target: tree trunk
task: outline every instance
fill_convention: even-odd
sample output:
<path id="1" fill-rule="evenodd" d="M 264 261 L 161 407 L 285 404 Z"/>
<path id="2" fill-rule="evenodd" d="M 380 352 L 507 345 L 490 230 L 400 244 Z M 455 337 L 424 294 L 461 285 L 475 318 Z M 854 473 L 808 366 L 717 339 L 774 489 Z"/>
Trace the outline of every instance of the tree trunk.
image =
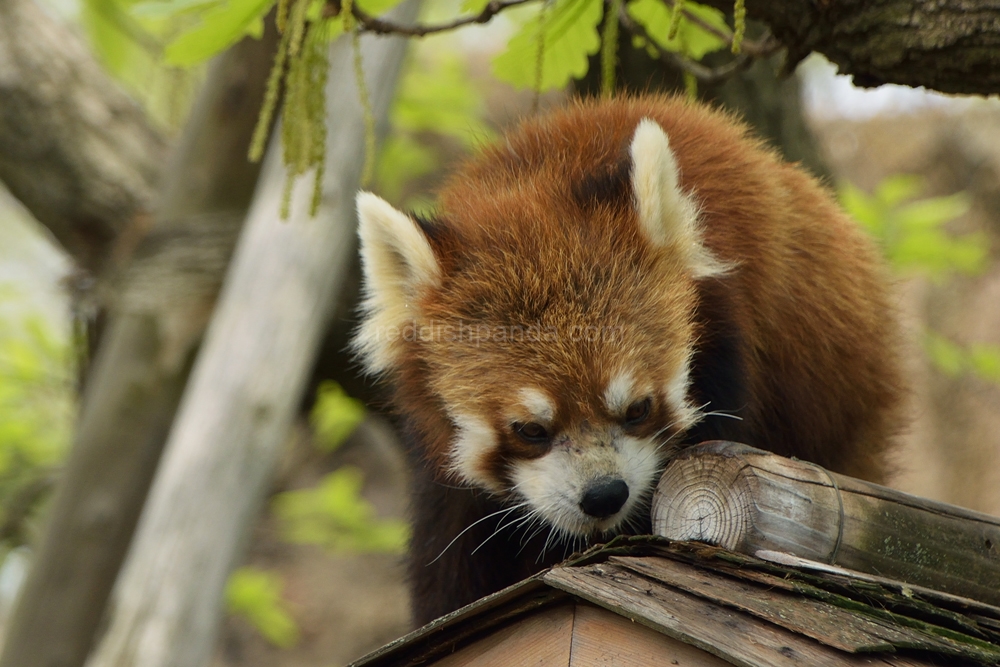
<path id="1" fill-rule="evenodd" d="M 87 657 L 106 601 L 130 541 L 187 376 L 190 352 L 197 342 L 253 188 L 257 167 L 246 165 L 245 152 L 260 103 L 275 41 L 272 31 L 261 41 L 246 40 L 215 62 L 167 180 L 155 231 L 136 254 L 140 257 L 123 277 L 125 285 L 86 389 L 74 443 L 50 509 L 50 518 L 12 617 L 0 661 L 0 667 L 79 667 Z"/>
<path id="2" fill-rule="evenodd" d="M 353 79 L 351 41 L 343 39 L 333 45 L 327 95 L 329 132 L 323 200 L 315 220 L 308 216 L 311 183 L 307 179 L 294 189 L 292 221 L 277 218 L 285 179 L 280 147 L 272 141 L 261 182 L 182 404 L 126 566 L 117 587 L 109 629 L 89 667 L 199 667 L 210 658 L 219 621 L 223 588 L 269 482 L 273 464 L 294 415 L 333 303 L 351 261 L 355 245 L 354 202 L 364 150 L 362 113 Z M 364 38 L 362 48 L 375 117 L 385 121 L 405 47 L 402 38 Z M 412 20 L 419 5 L 411 1 L 396 10 L 401 19 Z"/>
<path id="3" fill-rule="evenodd" d="M 149 124 L 142 110 L 109 79 L 74 33 L 30 0 L 0 0 L 0 178 L 38 221 L 45 225 L 82 267 L 96 274 L 101 272 L 116 240 L 131 225 L 142 225 L 152 203 L 165 149 L 163 138 Z"/>

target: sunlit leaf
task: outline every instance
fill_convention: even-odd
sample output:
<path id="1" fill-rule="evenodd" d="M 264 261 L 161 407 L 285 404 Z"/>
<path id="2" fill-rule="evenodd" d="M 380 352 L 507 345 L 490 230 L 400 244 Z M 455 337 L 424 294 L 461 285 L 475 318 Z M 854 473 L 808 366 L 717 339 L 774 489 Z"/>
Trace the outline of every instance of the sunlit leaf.
<path id="1" fill-rule="evenodd" d="M 480 14 L 486 7 L 489 4 L 490 0 L 463 0 L 460 8 L 463 13 L 468 14 Z"/>
<path id="2" fill-rule="evenodd" d="M 600 43 L 597 26 L 601 19 L 603 4 L 600 0 L 555 0 L 552 6 L 546 9 L 544 22 L 540 22 L 535 18 L 530 18 L 510 40 L 506 50 L 493 60 L 493 71 L 496 77 L 517 87 L 526 88 L 535 86 L 539 46 L 539 29 L 544 30 L 544 44 L 540 86 L 542 90 L 564 87 L 573 78 L 580 78 L 586 74 L 588 67 L 588 57 L 598 50 Z"/>
<path id="3" fill-rule="evenodd" d="M 200 24 L 179 36 L 166 47 L 164 54 L 166 62 L 178 66 L 187 67 L 203 62 L 234 44 L 248 32 L 262 16 L 266 14 L 274 4 L 276 0 L 226 0 L 217 4 L 202 15 Z"/>
<path id="4" fill-rule="evenodd" d="M 728 43 L 718 35 L 683 17 L 675 34 L 672 39 L 668 38 L 673 12 L 662 0 L 637 0 L 628 5 L 629 15 L 643 26 L 659 47 L 669 51 L 684 53 L 694 60 L 699 60 L 706 54 L 725 47 Z M 725 20 L 725 15 L 717 9 L 692 2 L 684 2 L 684 10 L 697 17 L 723 35 L 731 35 L 732 32 Z"/>
<path id="5" fill-rule="evenodd" d="M 390 10 L 399 4 L 402 0 L 356 0 L 359 8 L 372 15 L 380 15 Z"/>
<path id="6" fill-rule="evenodd" d="M 220 0 L 151 0 L 136 3 L 129 10 L 132 15 L 138 18 L 157 19 L 166 19 L 197 12 L 205 9 L 210 6 L 218 4 Z"/>

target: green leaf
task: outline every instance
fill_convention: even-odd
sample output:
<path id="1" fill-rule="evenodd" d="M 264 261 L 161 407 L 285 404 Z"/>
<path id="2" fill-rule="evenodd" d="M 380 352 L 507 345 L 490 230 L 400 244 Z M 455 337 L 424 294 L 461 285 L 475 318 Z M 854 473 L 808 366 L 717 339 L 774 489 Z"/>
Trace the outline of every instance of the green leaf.
<path id="1" fill-rule="evenodd" d="M 463 0 L 460 9 L 464 14 L 480 14 L 486 7 L 489 4 L 490 0 Z"/>
<path id="2" fill-rule="evenodd" d="M 244 567 L 236 570 L 230 575 L 225 592 L 226 605 L 230 614 L 241 616 L 251 623 L 265 639 L 272 644 L 281 648 L 290 648 L 299 641 L 299 630 L 281 595 L 283 586 L 280 577 L 275 573 L 251 567 Z"/>
<path id="3" fill-rule="evenodd" d="M 662 0 L 637 0 L 628 5 L 629 15 L 643 26 L 659 48 L 674 52 L 683 53 L 692 59 L 699 60 L 708 53 L 724 48 L 728 44 L 722 38 L 683 17 L 673 38 L 668 38 L 673 12 Z M 723 34 L 728 35 L 733 34 L 725 20 L 725 15 L 717 9 L 692 2 L 684 2 L 684 10 L 697 17 Z"/>
<path id="4" fill-rule="evenodd" d="M 130 9 L 130 13 L 136 18 L 153 19 L 167 19 L 201 11 L 213 5 L 219 4 L 219 0 L 147 0 L 149 1 L 135 3 Z"/>
<path id="5" fill-rule="evenodd" d="M 937 197 L 920 200 L 900 207 L 897 212 L 899 222 L 904 228 L 913 229 L 936 227 L 955 219 L 967 213 L 971 206 L 971 198 L 966 192 L 960 192 L 949 196 Z"/>
<path id="6" fill-rule="evenodd" d="M 278 495 L 273 502 L 273 508 L 281 524 L 284 539 L 292 543 L 319 544 L 336 552 L 371 553 L 402 553 L 407 543 L 409 531 L 406 522 L 396 519 L 378 519 L 372 506 L 360 496 L 363 479 L 361 470 L 346 466 L 327 475 L 316 488 L 286 492 Z"/>
<path id="7" fill-rule="evenodd" d="M 276 0 L 228 0 L 217 4 L 203 14 L 201 23 L 180 35 L 165 48 L 164 57 L 167 63 L 177 66 L 188 67 L 205 61 L 224 50 L 235 43 L 254 27 L 255 23 L 269 11 Z"/>
<path id="8" fill-rule="evenodd" d="M 369 14 L 378 16 L 390 10 L 399 4 L 402 0 L 356 0 L 359 7 Z"/>
<path id="9" fill-rule="evenodd" d="M 317 388 L 317 399 L 310 415 L 310 420 L 316 435 L 317 445 L 329 451 L 337 448 L 348 438 L 365 416 L 366 412 L 363 403 L 347 395 L 337 383 L 332 381 L 325 381 Z"/>
<path id="10" fill-rule="evenodd" d="M 545 10 L 544 22 L 530 19 L 510 40 L 506 50 L 493 60 L 493 71 L 496 77 L 517 87 L 528 88 L 535 86 L 540 27 L 544 35 L 544 49 L 540 82 L 541 90 L 564 87 L 573 78 L 580 78 L 586 74 L 588 67 L 588 56 L 596 53 L 601 43 L 596 26 L 601 21 L 603 4 L 601 0 L 555 0 L 554 4 Z"/>
<path id="11" fill-rule="evenodd" d="M 897 270 L 918 271 L 937 279 L 950 272 L 978 274 L 987 266 L 989 241 L 985 234 L 977 233 L 955 236 L 944 229 L 944 224 L 967 212 L 971 204 L 968 194 L 961 192 L 947 196 L 930 198 L 902 203 L 918 195 L 923 186 L 923 179 L 910 175 L 889 176 L 879 184 L 871 196 L 848 183 L 841 184 L 839 191 L 841 204 L 881 245 L 885 255 Z"/>

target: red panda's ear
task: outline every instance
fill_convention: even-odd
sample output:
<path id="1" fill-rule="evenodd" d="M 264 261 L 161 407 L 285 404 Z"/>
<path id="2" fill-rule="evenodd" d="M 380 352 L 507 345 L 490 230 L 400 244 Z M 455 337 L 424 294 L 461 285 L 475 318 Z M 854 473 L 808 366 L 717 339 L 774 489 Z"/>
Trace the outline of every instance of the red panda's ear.
<path id="1" fill-rule="evenodd" d="M 353 346 L 362 356 L 369 372 L 377 373 L 394 368 L 405 334 L 405 328 L 415 317 L 415 299 L 421 287 L 439 284 L 441 269 L 427 238 L 414 220 L 375 195 L 361 191 L 356 199 L 359 221 L 360 250 L 364 277 L 363 319 Z"/>
<path id="2" fill-rule="evenodd" d="M 682 192 L 679 185 L 679 170 L 666 134 L 656 122 L 647 117 L 640 121 L 634 134 L 630 149 L 632 161 L 632 184 L 641 228 L 648 240 L 657 246 L 674 248 L 679 252 L 695 278 L 714 276 L 725 272 L 726 266 L 715 258 L 702 242 L 699 228 L 697 207 L 691 197 Z"/>

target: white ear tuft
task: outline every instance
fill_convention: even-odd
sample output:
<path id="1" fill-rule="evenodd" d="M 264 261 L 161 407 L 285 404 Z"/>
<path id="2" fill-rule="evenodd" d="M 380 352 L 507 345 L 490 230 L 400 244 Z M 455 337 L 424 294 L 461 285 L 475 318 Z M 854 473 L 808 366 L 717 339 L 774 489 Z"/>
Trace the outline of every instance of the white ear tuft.
<path id="1" fill-rule="evenodd" d="M 367 192 L 359 192 L 356 198 L 359 222 L 360 249 L 364 278 L 363 320 L 352 346 L 361 354 L 369 372 L 382 372 L 395 366 L 404 340 L 405 328 L 416 318 L 415 301 L 421 288 L 439 283 L 440 267 L 427 238 L 414 220 L 375 195 Z"/>
<path id="2" fill-rule="evenodd" d="M 714 276 L 725 272 L 726 266 L 717 260 L 702 243 L 698 227 L 697 207 L 690 197 L 684 194 L 679 188 L 679 170 L 666 134 L 656 122 L 647 117 L 640 121 L 634 134 L 630 149 L 633 164 L 632 183 L 641 227 L 650 242 L 657 246 L 677 248 L 695 278 Z"/>

